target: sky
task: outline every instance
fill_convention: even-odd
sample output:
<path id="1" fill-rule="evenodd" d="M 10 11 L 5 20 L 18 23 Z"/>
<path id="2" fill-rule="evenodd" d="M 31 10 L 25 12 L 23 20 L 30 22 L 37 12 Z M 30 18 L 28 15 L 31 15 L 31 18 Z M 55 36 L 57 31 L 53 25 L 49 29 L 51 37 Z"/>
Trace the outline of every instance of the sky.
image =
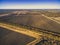
<path id="1" fill-rule="evenodd" d="M 60 9 L 60 5 L 59 7 L 60 3 L 60 0 L 0 0 L 0 9 Z"/>

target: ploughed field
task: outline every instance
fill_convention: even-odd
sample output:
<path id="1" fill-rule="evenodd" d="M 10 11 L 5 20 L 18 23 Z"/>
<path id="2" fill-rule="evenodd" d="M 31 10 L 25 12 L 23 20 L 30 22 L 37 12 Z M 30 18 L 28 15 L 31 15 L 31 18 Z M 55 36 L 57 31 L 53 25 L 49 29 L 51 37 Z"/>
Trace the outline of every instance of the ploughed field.
<path id="1" fill-rule="evenodd" d="M 28 15 L 30 14 L 22 15 L 24 14 L 20 15 L 15 15 L 11 14 L 11 15 L 0 17 L 0 21 L 2 21 L 8 23 L 14 23 L 20 25 L 21 24 L 30 26 L 39 28 L 44 29 L 46 30 L 55 32 L 60 33 L 60 24 L 57 23 L 44 17 L 44 16 L 41 15 L 43 14 L 39 15 Z M 39 31 L 38 29 L 37 31 Z"/>
<path id="2" fill-rule="evenodd" d="M 15 32 L 4 28 L 0 27 L 0 45 L 26 45 L 31 42 L 35 40 L 35 38 L 28 36 L 24 34 Z"/>

